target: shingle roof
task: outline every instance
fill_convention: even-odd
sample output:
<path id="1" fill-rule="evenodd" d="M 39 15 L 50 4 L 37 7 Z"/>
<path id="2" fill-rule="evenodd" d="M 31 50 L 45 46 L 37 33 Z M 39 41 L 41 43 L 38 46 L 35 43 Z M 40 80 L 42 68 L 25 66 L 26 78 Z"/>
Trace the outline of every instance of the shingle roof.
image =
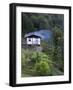
<path id="1" fill-rule="evenodd" d="M 48 29 L 42 29 L 40 30 L 36 30 L 38 31 L 28 33 L 24 35 L 24 38 L 31 37 L 31 36 L 35 36 L 39 37 L 43 40 L 49 40 L 53 38 L 53 34 L 51 29 L 46 30 Z"/>

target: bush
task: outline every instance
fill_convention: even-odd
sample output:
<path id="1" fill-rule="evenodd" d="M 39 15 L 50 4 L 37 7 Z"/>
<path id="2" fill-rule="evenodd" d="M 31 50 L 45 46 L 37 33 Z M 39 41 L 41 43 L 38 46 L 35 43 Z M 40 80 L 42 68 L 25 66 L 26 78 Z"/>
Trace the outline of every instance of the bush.
<path id="1" fill-rule="evenodd" d="M 36 63 L 37 57 L 37 53 L 36 52 L 32 52 L 32 54 L 30 58 L 31 60 L 31 62 Z"/>
<path id="2" fill-rule="evenodd" d="M 49 59 L 49 58 L 45 53 L 39 52 L 37 54 L 37 61 L 35 65 L 35 71 L 36 75 L 45 76 L 53 74 L 52 73 L 52 68 L 53 66 Z"/>
<path id="3" fill-rule="evenodd" d="M 51 74 L 51 69 L 49 65 L 46 61 L 41 61 L 38 63 L 36 63 L 35 67 L 36 71 L 36 75 L 42 76 L 46 76 Z"/>

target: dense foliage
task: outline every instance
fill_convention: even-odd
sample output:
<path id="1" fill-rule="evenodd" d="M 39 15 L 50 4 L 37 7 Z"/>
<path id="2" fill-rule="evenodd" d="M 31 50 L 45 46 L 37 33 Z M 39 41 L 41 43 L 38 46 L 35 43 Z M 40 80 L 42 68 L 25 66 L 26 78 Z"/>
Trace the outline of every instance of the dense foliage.
<path id="1" fill-rule="evenodd" d="M 56 26 L 60 28 L 60 30 L 61 28 L 63 32 L 64 24 L 64 20 L 63 22 L 64 18 L 64 15 L 60 14 L 45 14 L 31 13 L 22 13 L 22 35 L 23 37 L 25 33 L 31 32 L 42 29 L 52 29 Z"/>
<path id="2" fill-rule="evenodd" d="M 48 56 L 49 55 L 44 54 L 46 53 L 40 52 L 36 52 L 30 51 L 27 49 L 28 50 L 24 50 L 26 49 L 22 50 L 22 77 L 25 76 L 39 76 L 37 75 L 42 76 L 47 75 L 45 76 L 50 75 L 63 74 L 60 70 L 59 73 L 57 69 L 58 68 L 54 67 L 54 64 Z"/>

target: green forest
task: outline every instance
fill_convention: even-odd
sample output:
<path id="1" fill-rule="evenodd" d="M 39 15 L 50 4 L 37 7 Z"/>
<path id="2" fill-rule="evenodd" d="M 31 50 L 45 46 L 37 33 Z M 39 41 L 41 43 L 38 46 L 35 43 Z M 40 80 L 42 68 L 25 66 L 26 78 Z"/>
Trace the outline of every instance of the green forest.
<path id="1" fill-rule="evenodd" d="M 24 45 L 24 46 L 23 48 L 23 44 L 22 42 L 21 53 L 21 77 L 25 77 L 38 76 L 50 76 L 63 75 L 64 73 L 64 15 L 62 14 L 52 14 L 36 13 L 23 13 L 22 11 L 22 41 L 24 38 L 25 34 L 27 34 L 31 32 L 37 32 L 35 31 L 45 30 L 43 31 L 47 30 L 52 32 L 52 35 L 50 41 L 49 39 L 45 40 L 41 40 L 41 45 L 39 46 L 43 49 L 42 50 L 38 52 L 35 49 L 34 51 L 35 46 L 30 46 Z"/>

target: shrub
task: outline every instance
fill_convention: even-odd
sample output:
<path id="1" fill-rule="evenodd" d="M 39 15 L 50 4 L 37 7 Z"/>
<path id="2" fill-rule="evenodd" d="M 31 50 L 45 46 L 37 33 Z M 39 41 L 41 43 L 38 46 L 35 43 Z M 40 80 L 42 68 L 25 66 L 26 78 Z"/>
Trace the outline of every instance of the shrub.
<path id="1" fill-rule="evenodd" d="M 48 75 L 51 75 L 52 73 L 52 64 L 49 59 L 49 57 L 44 53 L 41 52 L 37 53 L 37 61 L 35 65 L 35 71 L 36 75 L 44 76 Z"/>
<path id="2" fill-rule="evenodd" d="M 36 52 L 32 52 L 32 54 L 30 58 L 31 60 L 31 62 L 36 63 L 37 57 L 37 53 Z"/>
<path id="3" fill-rule="evenodd" d="M 36 68 L 36 75 L 42 76 L 46 76 L 51 74 L 51 70 L 50 66 L 47 62 L 43 61 L 38 62 L 40 63 L 36 63 L 35 70 Z"/>

